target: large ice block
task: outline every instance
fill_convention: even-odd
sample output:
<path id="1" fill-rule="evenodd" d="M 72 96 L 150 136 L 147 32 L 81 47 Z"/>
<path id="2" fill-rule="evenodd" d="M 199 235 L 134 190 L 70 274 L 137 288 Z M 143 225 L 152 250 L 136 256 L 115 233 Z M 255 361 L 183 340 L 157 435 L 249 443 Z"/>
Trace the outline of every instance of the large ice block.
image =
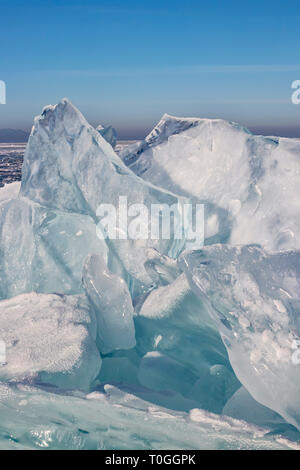
<path id="1" fill-rule="evenodd" d="M 0 381 L 12 381 L 16 382 L 30 379 L 66 388 L 75 388 L 88 390 L 91 383 L 99 373 L 101 365 L 101 359 L 95 343 L 96 335 L 96 322 L 93 314 L 89 312 L 88 304 L 84 298 L 79 296 L 65 296 L 32 293 L 22 295 L 0 302 L 0 340 L 6 344 L 6 364 L 0 368 Z"/>
<path id="2" fill-rule="evenodd" d="M 222 414 L 251 423 L 264 427 L 264 428 L 275 427 L 279 428 L 282 425 L 286 425 L 282 417 L 273 411 L 256 402 L 246 389 L 244 387 L 240 387 L 225 405 Z"/>
<path id="3" fill-rule="evenodd" d="M 154 258 L 153 265 L 163 284 L 148 295 L 141 306 L 137 304 L 135 321 L 138 354 L 145 355 L 140 366 L 139 377 L 141 384 L 156 390 L 160 387 L 165 389 L 174 391 L 192 399 L 200 406 L 213 411 L 220 411 L 228 399 L 228 393 L 225 386 L 220 386 L 220 379 L 218 374 L 209 373 L 212 367 L 220 367 L 228 371 L 228 388 L 234 393 L 237 387 L 237 382 L 232 372 L 225 348 L 222 342 L 214 320 L 210 317 L 204 305 L 190 289 L 186 276 L 182 273 L 172 281 L 172 276 L 176 271 L 174 266 L 164 256 L 161 260 Z M 213 391 L 218 389 L 219 404 L 217 408 L 216 400 L 212 400 Z M 169 284 L 165 283 L 169 277 Z"/>
<path id="4" fill-rule="evenodd" d="M 0 203 L 0 249 L 1 253 L 0 272 L 0 299 L 12 297 L 22 293 L 34 291 L 50 293 L 75 294 L 82 292 L 82 271 L 84 260 L 90 252 L 95 252 L 107 259 L 107 247 L 105 242 L 97 237 L 95 224 L 92 218 L 86 215 L 69 213 L 46 208 L 25 198 L 17 198 Z"/>
<path id="5" fill-rule="evenodd" d="M 120 219 L 123 206 L 133 211 L 128 217 L 128 226 L 133 221 L 138 222 L 138 214 L 133 212 L 138 209 L 134 204 L 142 205 L 150 215 L 152 204 L 165 204 L 169 207 L 180 205 L 183 200 L 138 178 L 132 171 L 127 168 L 116 154 L 109 143 L 91 126 L 87 122 L 80 112 L 65 98 L 58 105 L 46 107 L 40 116 L 36 118 L 29 140 L 24 159 L 22 176 L 21 195 L 50 209 L 81 214 L 90 215 L 99 226 L 99 234 L 103 232 L 102 215 L 98 212 L 100 204 L 109 204 L 116 212 L 117 219 Z M 129 276 L 128 283 L 131 289 L 140 292 L 148 290 L 152 283 L 152 279 L 145 270 L 144 264 L 147 259 L 146 254 L 148 248 L 154 248 L 173 257 L 177 256 L 184 246 L 184 239 L 175 239 L 176 227 L 172 230 L 169 239 L 153 238 L 149 221 L 146 227 L 146 236 L 142 239 L 133 239 L 118 224 L 116 236 L 109 236 L 110 253 L 114 260 L 109 262 L 117 270 Z M 175 219 L 175 225 L 181 226 L 182 222 Z"/>
<path id="6" fill-rule="evenodd" d="M 35 211 L 35 205 L 23 199 L 13 199 L 3 202 L 0 206 L 0 250 L 1 254 L 0 269 L 0 299 L 16 296 L 21 293 L 33 291 L 32 267 L 35 257 L 36 249 L 34 237 Z"/>
<path id="7" fill-rule="evenodd" d="M 286 420 L 300 429 L 300 386 L 299 349 L 300 325 L 299 321 L 300 295 L 300 252 L 283 252 L 268 254 L 262 249 L 256 246 L 233 247 L 224 245 L 215 245 L 196 252 L 187 252 L 183 254 L 180 262 L 195 293 L 205 302 L 210 313 L 217 323 L 229 355 L 230 362 L 238 378 L 257 402 L 281 414 Z"/>
<path id="8" fill-rule="evenodd" d="M 218 119 L 180 118 L 164 115 L 160 122 L 145 140 L 134 147 L 125 148 L 120 156 L 133 171 L 144 179 L 169 190 L 188 197 L 193 197 L 206 203 L 206 239 L 215 236 L 214 242 L 228 241 L 233 244 L 243 244 L 258 243 L 270 250 L 289 249 L 300 249 L 300 225 L 299 210 L 300 188 L 300 141 L 296 139 L 256 136 L 240 125 Z"/>
<path id="9" fill-rule="evenodd" d="M 116 275 L 110 273 L 102 257 L 98 255 L 91 255 L 86 259 L 83 271 L 83 283 L 88 297 L 93 305 L 98 325 L 98 339 L 101 352 L 106 354 L 119 349 L 132 349 L 135 345 L 135 330 L 133 320 L 133 308 L 130 294 L 124 280 Z"/>

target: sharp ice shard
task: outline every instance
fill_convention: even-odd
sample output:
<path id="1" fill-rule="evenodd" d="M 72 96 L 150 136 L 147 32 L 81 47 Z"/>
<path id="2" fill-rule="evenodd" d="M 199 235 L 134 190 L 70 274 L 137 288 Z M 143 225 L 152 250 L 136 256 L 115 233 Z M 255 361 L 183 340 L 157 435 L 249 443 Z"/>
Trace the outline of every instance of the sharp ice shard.
<path id="1" fill-rule="evenodd" d="M 111 145 L 113 149 L 116 147 L 117 139 L 117 133 L 115 129 L 112 126 L 104 127 L 101 125 L 99 125 L 96 130 L 97 130 L 102 137 Z"/>
<path id="2" fill-rule="evenodd" d="M 124 165 L 111 146 L 85 119 L 82 115 L 68 100 L 64 99 L 58 105 L 46 107 L 40 116 L 36 118 L 24 158 L 22 181 L 20 195 L 52 210 L 87 215 L 93 218 L 96 224 L 101 223 L 96 215 L 99 205 L 108 204 L 116 209 L 116 215 L 120 217 L 122 197 L 126 197 L 127 206 L 144 205 L 149 212 L 152 204 L 179 205 L 183 200 L 138 178 Z M 154 248 L 173 257 L 177 256 L 184 246 L 184 240 L 176 240 L 173 235 L 170 240 L 146 238 L 135 243 L 125 238 L 119 230 L 116 239 L 112 236 L 109 240 L 111 258 L 110 265 L 129 276 L 128 281 L 134 291 L 141 292 L 152 286 L 152 280 L 145 270 L 144 264 L 147 259 L 146 254 L 148 248 Z"/>
<path id="3" fill-rule="evenodd" d="M 87 296 L 91 300 L 96 316 L 98 327 L 98 336 L 101 352 L 106 354 L 119 349 L 132 349 L 135 345 L 135 330 L 133 320 L 133 308 L 131 298 L 125 281 L 117 276 L 110 273 L 103 259 L 99 256 L 95 255 L 91 255 L 86 259 L 83 271 L 83 281 Z"/>

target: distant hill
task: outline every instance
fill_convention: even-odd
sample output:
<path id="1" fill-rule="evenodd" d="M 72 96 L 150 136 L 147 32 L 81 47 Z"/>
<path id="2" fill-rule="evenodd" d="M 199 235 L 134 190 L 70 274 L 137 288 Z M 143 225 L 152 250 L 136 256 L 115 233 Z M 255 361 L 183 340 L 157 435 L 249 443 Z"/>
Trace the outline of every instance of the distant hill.
<path id="1" fill-rule="evenodd" d="M 6 129 L 0 129 L 0 143 L 14 143 L 27 142 L 29 136 L 29 132 L 23 131 L 24 130 Z"/>

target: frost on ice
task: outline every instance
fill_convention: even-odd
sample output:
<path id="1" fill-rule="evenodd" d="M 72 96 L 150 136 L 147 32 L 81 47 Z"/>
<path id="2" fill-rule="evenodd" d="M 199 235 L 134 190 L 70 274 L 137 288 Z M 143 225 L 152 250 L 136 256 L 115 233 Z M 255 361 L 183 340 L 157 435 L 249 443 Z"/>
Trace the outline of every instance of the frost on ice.
<path id="1" fill-rule="evenodd" d="M 89 390 L 90 385 L 99 373 L 101 365 L 101 359 L 95 343 L 95 318 L 91 316 L 86 302 L 81 297 L 31 293 L 22 295 L 0 302 L 0 325 L 1 339 L 6 343 L 6 365 L 0 368 L 0 381 L 19 381 L 26 379 L 32 379 L 66 388 L 80 388 Z"/>

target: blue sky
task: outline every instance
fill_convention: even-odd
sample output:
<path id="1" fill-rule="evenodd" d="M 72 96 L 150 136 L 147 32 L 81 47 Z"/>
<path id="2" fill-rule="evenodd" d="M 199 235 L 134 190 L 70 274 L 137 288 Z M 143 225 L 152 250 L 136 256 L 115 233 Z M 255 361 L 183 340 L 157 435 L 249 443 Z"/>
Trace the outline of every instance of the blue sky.
<path id="1" fill-rule="evenodd" d="M 291 103 L 291 82 L 300 78 L 300 6 L 299 1 L 276 1 L 174 0 L 148 1 L 54 0 L 0 0 L 0 80 L 5 80 L 7 87 L 7 105 L 0 105 L 0 128 L 12 128 L 30 129 L 33 118 L 47 104 L 53 104 L 66 96 L 78 107 L 92 124 L 114 124 L 121 138 L 141 137 L 157 122 L 163 113 L 187 116 L 216 117 L 237 121 L 251 128 L 284 133 L 300 133 L 300 107 Z"/>

